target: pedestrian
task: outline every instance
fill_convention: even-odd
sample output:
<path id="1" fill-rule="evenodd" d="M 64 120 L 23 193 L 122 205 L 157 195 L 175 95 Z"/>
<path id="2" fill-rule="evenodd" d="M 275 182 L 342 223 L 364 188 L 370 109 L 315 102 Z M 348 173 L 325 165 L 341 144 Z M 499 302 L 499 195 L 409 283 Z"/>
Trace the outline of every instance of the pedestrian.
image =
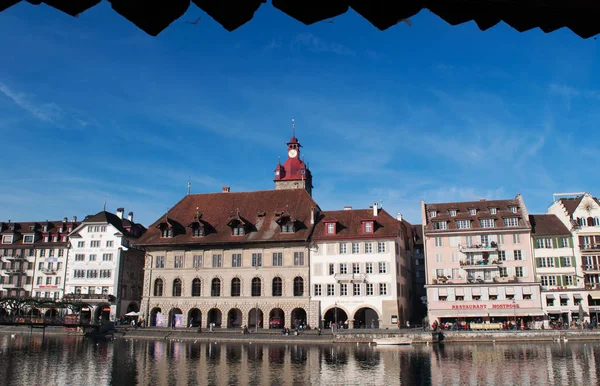
<path id="1" fill-rule="evenodd" d="M 407 319 L 406 323 L 406 327 L 409 328 L 410 328 L 410 323 Z"/>
<path id="2" fill-rule="evenodd" d="M 374 319 L 372 319 L 371 324 L 371 329 L 375 329 L 375 323 Z"/>

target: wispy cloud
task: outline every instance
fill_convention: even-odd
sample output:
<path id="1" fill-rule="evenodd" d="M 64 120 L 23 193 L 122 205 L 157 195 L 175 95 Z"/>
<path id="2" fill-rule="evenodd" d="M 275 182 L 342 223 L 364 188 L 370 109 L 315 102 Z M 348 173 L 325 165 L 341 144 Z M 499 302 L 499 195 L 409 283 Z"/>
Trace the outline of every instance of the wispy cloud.
<path id="1" fill-rule="evenodd" d="M 300 46 L 305 48 L 312 52 L 317 53 L 331 53 L 339 55 L 348 56 L 354 56 L 355 52 L 349 48 L 341 44 L 337 43 L 329 42 L 311 33 L 303 33 L 296 36 L 292 43 L 292 47 Z"/>
<path id="2" fill-rule="evenodd" d="M 62 117 L 63 112 L 61 108 L 54 103 L 37 103 L 33 101 L 33 97 L 24 93 L 15 91 L 0 81 L 0 93 L 10 99 L 19 107 L 28 112 L 36 118 L 42 121 L 49 122 L 53 122 Z"/>

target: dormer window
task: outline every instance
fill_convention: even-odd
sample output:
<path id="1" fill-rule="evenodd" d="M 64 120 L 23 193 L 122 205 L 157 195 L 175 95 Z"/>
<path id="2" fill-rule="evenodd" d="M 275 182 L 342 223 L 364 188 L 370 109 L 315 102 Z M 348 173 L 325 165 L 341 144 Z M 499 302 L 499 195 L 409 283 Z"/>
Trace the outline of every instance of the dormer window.
<path id="1" fill-rule="evenodd" d="M 457 210 L 453 209 L 452 209 L 449 211 L 450 215 L 450 216 L 455 217 L 457 214 Z"/>
<path id="2" fill-rule="evenodd" d="M 295 233 L 294 224 L 292 221 L 288 221 L 288 222 L 281 224 L 281 232 L 284 233 Z"/>
<path id="3" fill-rule="evenodd" d="M 491 215 L 493 215 L 497 214 L 497 208 L 489 208 L 489 211 Z"/>
<path id="4" fill-rule="evenodd" d="M 327 233 L 330 234 L 335 234 L 335 223 L 328 223 L 327 226 Z"/>
<path id="5" fill-rule="evenodd" d="M 193 228 L 192 232 L 192 236 L 195 237 L 202 237 L 205 235 L 204 228 L 199 226 L 197 226 Z"/>
<path id="6" fill-rule="evenodd" d="M 26 244 L 32 244 L 34 241 L 34 236 L 32 235 L 25 235 L 23 238 L 23 242 Z"/>
<path id="7" fill-rule="evenodd" d="M 443 230 L 447 229 L 447 223 L 444 221 L 437 221 L 433 222 L 433 228 L 436 230 Z"/>
<path id="8" fill-rule="evenodd" d="M 511 213 L 517 213 L 517 207 L 513 206 L 512 205 L 509 209 Z"/>
<path id="9" fill-rule="evenodd" d="M 53 242 L 58 242 L 58 236 L 53 236 Z"/>
<path id="10" fill-rule="evenodd" d="M 13 235 L 4 235 L 2 238 L 2 243 L 5 244 L 11 244 L 13 241 Z"/>
<path id="11" fill-rule="evenodd" d="M 475 209 L 469 209 L 469 213 L 472 217 L 473 216 L 477 214 L 477 210 Z"/>
<path id="12" fill-rule="evenodd" d="M 173 236 L 173 230 L 167 227 L 164 227 L 162 230 L 162 237 L 165 238 L 172 238 Z"/>
<path id="13" fill-rule="evenodd" d="M 43 228 L 43 232 L 47 232 L 48 230 L 48 225 L 44 225 Z"/>
<path id="14" fill-rule="evenodd" d="M 365 234 L 366 233 L 373 233 L 373 222 L 371 221 L 365 221 L 363 224 Z"/>
<path id="15" fill-rule="evenodd" d="M 430 217 L 433 218 L 437 216 L 437 211 L 430 211 Z"/>
<path id="16" fill-rule="evenodd" d="M 233 234 L 235 236 L 241 236 L 245 235 L 245 229 L 243 225 L 244 224 L 238 224 L 238 225 L 232 228 Z"/>
<path id="17" fill-rule="evenodd" d="M 480 226 L 483 228 L 493 228 L 495 227 L 495 223 L 493 219 L 481 219 L 480 222 Z"/>
<path id="18" fill-rule="evenodd" d="M 505 218 L 504 221 L 504 225 L 507 227 L 515 227 L 519 226 L 519 218 Z"/>

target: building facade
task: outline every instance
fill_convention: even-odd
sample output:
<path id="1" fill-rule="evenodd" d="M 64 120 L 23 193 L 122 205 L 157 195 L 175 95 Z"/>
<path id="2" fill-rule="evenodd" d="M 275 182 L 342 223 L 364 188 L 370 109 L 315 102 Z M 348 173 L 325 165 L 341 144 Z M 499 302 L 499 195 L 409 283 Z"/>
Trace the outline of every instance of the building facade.
<path id="1" fill-rule="evenodd" d="M 119 208 L 115 214 L 105 211 L 87 217 L 70 233 L 71 247 L 68 259 L 68 266 L 65 293 L 67 298 L 81 301 L 85 306 L 82 312 L 82 317 L 88 317 L 95 320 L 114 321 L 129 312 L 139 310 L 142 293 L 144 253 L 134 248 L 133 243 L 146 231 L 145 227 L 133 221 L 133 215 L 131 211 L 128 218 L 123 218 L 124 208 Z"/>
<path id="2" fill-rule="evenodd" d="M 61 299 L 64 294 L 67 261 L 69 253 L 69 234 L 78 224 L 75 217 L 69 222 L 66 217 L 61 221 L 22 222 L 16 223 L 9 222 L 0 224 L 1 234 L 2 270 L 0 274 L 0 292 L 3 297 L 40 297 L 54 299 Z"/>
<path id="3" fill-rule="evenodd" d="M 556 322 L 561 322 L 568 325 L 573 321 L 578 321 L 580 310 L 588 310 L 587 294 L 585 288 L 583 279 L 577 272 L 577 264 L 574 251 L 574 244 L 570 230 L 554 215 L 550 214 L 543 215 L 529 215 L 532 228 L 533 247 L 536 271 L 536 281 L 541 282 L 542 305 L 547 316 L 547 327 Z"/>
<path id="4" fill-rule="evenodd" d="M 282 166 L 280 161 L 276 167 L 274 181 L 276 190 L 283 189 L 304 189 L 312 196 L 312 175 L 309 169 L 300 153 L 300 148 L 302 147 L 298 140 L 294 135 L 287 144 L 288 150 L 287 149 L 288 157 Z"/>
<path id="5" fill-rule="evenodd" d="M 593 318 L 597 321 L 600 316 L 600 205 L 598 199 L 587 193 L 576 193 L 555 194 L 553 204 L 548 208 L 548 213 L 556 215 L 571 233 L 574 242 L 573 246 L 575 258 L 576 278 L 583 279 L 584 286 L 587 291 L 587 301 L 588 309 L 584 310 L 588 315 L 583 316 L 587 318 Z M 585 300 L 581 303 L 585 304 Z"/>
<path id="6" fill-rule="evenodd" d="M 308 240 L 319 208 L 305 189 L 289 189 L 249 192 L 231 192 L 228 186 L 220 193 L 187 195 L 166 214 L 155 222 L 137 244 L 146 251 L 144 275 L 144 298 L 142 304 L 142 313 L 151 326 L 169 326 L 182 327 L 195 326 L 224 328 L 246 326 L 253 328 L 289 328 L 306 323 L 312 326 L 318 325 L 319 318 L 318 309 L 309 297 L 309 257 Z"/>
<path id="7" fill-rule="evenodd" d="M 428 204 L 422 201 L 421 205 L 426 262 L 428 310 L 429 321 L 456 323 L 460 324 L 494 322 L 532 323 L 539 327 L 544 319 L 540 296 L 540 283 L 535 281 L 529 215 L 520 194 L 515 199 L 486 201 Z"/>
<path id="8" fill-rule="evenodd" d="M 425 288 L 426 280 L 425 258 L 423 238 L 423 229 L 422 224 L 413 225 L 414 233 L 414 246 L 413 253 L 414 267 L 413 280 L 414 296 L 412 322 L 417 325 L 422 324 L 423 320 L 427 315 L 427 293 Z"/>
<path id="9" fill-rule="evenodd" d="M 320 316 L 324 328 L 337 324 L 339 328 L 388 328 L 402 326 L 409 320 L 412 297 L 412 260 L 410 240 L 412 236 L 412 226 L 393 217 L 375 203 L 371 208 L 357 210 L 347 207 L 340 211 L 324 211 L 320 213 L 311 240 L 311 264 L 310 281 L 312 285 L 312 300 L 319 302 Z"/>

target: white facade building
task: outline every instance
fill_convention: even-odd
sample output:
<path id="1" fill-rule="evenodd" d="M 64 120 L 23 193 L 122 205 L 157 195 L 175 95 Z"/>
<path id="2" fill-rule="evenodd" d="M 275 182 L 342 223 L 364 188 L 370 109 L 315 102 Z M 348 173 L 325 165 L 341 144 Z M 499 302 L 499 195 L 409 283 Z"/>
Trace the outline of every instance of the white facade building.
<path id="1" fill-rule="evenodd" d="M 406 321 L 411 319 L 410 308 L 412 293 L 411 277 L 412 259 L 407 253 L 407 246 L 412 235 L 412 227 L 392 217 L 375 203 L 371 209 L 363 210 L 353 210 L 348 207 L 341 211 L 325 211 L 321 212 L 312 236 L 310 269 L 311 299 L 320 302 L 321 317 L 323 327 L 327 328 L 337 323 L 338 327 L 347 328 L 391 328 L 405 325 Z"/>
<path id="2" fill-rule="evenodd" d="M 139 311 L 142 292 L 143 270 L 143 253 L 130 248 L 130 244 L 145 232 L 145 228 L 133 222 L 133 213 L 130 213 L 128 220 L 123 218 L 124 208 L 118 208 L 116 215 L 105 211 L 99 213 L 93 216 L 89 216 L 70 234 L 71 240 L 71 248 L 68 260 L 68 271 L 65 292 L 68 296 L 87 304 L 81 313 L 89 312 L 88 316 L 93 319 L 108 320 L 114 321 L 130 311 Z"/>

